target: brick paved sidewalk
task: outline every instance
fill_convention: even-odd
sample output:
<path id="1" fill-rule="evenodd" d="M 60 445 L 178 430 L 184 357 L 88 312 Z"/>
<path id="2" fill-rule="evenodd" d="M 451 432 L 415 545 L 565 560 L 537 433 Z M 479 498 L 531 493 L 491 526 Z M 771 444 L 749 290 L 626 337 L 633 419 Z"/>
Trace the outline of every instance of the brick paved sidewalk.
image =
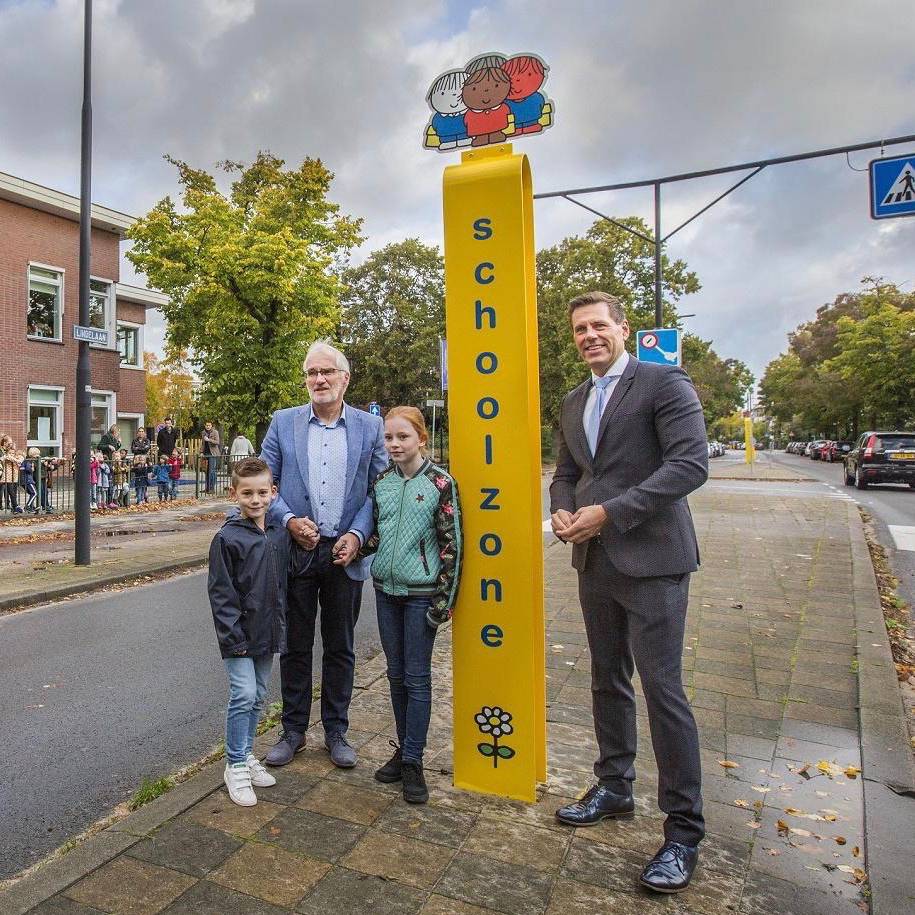
<path id="1" fill-rule="evenodd" d="M 442 634 L 435 651 L 435 697 L 427 769 L 432 794 L 427 807 L 406 806 L 397 787 L 375 783 L 371 770 L 388 756 L 392 722 L 381 657 L 360 668 L 350 733 L 362 759 L 356 770 L 335 770 L 313 729 L 308 750 L 278 774 L 278 786 L 260 790 L 256 808 L 234 808 L 221 785 L 220 763 L 38 871 L 0 897 L 1 913 L 251 913 L 432 913 L 436 915 L 626 913 L 832 915 L 867 910 L 856 873 L 875 867 L 866 857 L 858 705 L 889 717 L 893 709 L 879 606 L 856 509 L 842 498 L 767 496 L 762 483 L 759 495 L 721 493 L 710 486 L 691 499 L 703 548 L 703 570 L 693 578 L 683 675 L 700 725 L 708 831 L 692 888 L 677 897 L 655 897 L 638 889 L 638 870 L 662 842 L 661 819 L 655 803 L 656 776 L 641 695 L 636 819 L 578 831 L 557 824 L 552 812 L 589 786 L 595 747 L 591 723 L 588 655 L 567 547 L 556 543 L 546 549 L 548 640 L 549 780 L 533 806 L 456 791 L 450 784 L 450 632 Z M 905 908 L 888 906 L 874 911 L 901 913 Z"/>

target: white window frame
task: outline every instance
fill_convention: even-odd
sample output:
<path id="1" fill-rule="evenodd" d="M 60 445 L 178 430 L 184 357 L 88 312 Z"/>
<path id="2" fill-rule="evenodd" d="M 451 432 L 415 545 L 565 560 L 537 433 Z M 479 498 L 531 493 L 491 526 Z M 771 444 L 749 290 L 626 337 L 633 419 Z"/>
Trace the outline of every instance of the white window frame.
<path id="1" fill-rule="evenodd" d="M 116 415 L 116 421 L 121 419 L 137 421 L 137 429 L 144 427 L 145 429 L 145 413 L 118 412 Z M 122 444 L 129 452 L 131 443 L 126 442 Z"/>
<path id="2" fill-rule="evenodd" d="M 89 344 L 91 348 L 117 351 L 116 326 L 116 317 L 115 282 L 109 279 L 90 275 L 90 282 L 102 283 L 106 284 L 108 288 L 105 329 L 108 334 L 108 345 L 93 343 Z"/>
<path id="3" fill-rule="evenodd" d="M 27 321 L 26 336 L 28 340 L 40 342 L 50 342 L 63 343 L 65 308 L 65 272 L 64 268 L 30 260 L 27 266 L 26 285 L 26 315 Z M 28 334 L 28 295 L 30 290 L 31 274 L 32 267 L 60 274 L 58 304 L 59 302 L 59 334 L 55 337 L 47 337 Z"/>
<path id="4" fill-rule="evenodd" d="M 109 398 L 108 420 L 104 426 L 102 436 L 106 433 L 117 417 L 117 396 L 116 392 L 109 390 L 96 389 L 92 388 L 90 391 L 90 417 L 94 404 L 92 404 L 92 398 L 96 396 L 103 396 Z"/>
<path id="5" fill-rule="evenodd" d="M 28 439 L 26 443 L 27 447 L 56 448 L 58 457 L 63 457 L 63 435 L 64 421 L 65 387 L 51 384 L 29 383 L 27 387 L 26 422 L 26 437 L 30 426 L 30 409 L 32 405 L 31 396 L 31 390 L 43 390 L 54 391 L 58 393 L 57 412 L 57 439 L 46 442 Z M 41 405 L 40 401 L 34 405 Z"/>
<path id="6" fill-rule="evenodd" d="M 139 370 L 144 370 L 143 358 L 144 354 L 144 329 L 145 325 L 133 322 L 118 319 L 116 322 L 115 341 L 115 349 L 118 349 L 117 342 L 117 330 L 121 327 L 132 329 L 137 331 L 137 357 L 140 362 L 136 365 L 120 361 L 120 368 L 124 369 Z M 121 414 L 125 416 L 132 416 L 135 414 Z"/>

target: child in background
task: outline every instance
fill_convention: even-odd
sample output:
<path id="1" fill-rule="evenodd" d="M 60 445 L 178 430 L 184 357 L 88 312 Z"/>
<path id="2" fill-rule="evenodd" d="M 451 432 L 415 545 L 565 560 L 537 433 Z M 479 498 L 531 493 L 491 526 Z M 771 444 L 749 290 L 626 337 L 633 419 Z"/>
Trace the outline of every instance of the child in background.
<path id="1" fill-rule="evenodd" d="M 265 515 L 277 490 L 267 463 L 255 457 L 240 460 L 232 469 L 229 496 L 238 502 L 240 513 L 229 517 L 212 541 L 209 556 L 208 592 L 219 646 L 229 680 L 229 698 L 226 717 L 226 764 L 224 779 L 232 802 L 241 806 L 253 806 L 258 802 L 253 787 L 270 787 L 277 782 L 252 752 L 258 722 L 264 706 L 274 654 L 286 650 L 286 590 L 291 550 L 290 537 L 283 524 L 268 520 Z"/>
<path id="2" fill-rule="evenodd" d="M 170 484 L 169 495 L 170 500 L 176 500 L 178 496 L 178 488 L 181 477 L 182 467 L 183 466 L 181 458 L 176 448 L 168 459 Z"/>
<path id="3" fill-rule="evenodd" d="M 462 537 L 456 481 L 424 455 L 427 437 L 423 416 L 416 407 L 400 406 L 389 409 L 384 422 L 384 442 L 393 464 L 380 474 L 371 489 L 376 527 L 360 554 L 376 552 L 371 571 L 374 582 L 379 631 L 387 662 L 387 672 L 399 743 L 391 760 L 375 772 L 376 780 L 386 783 L 402 781 L 404 799 L 410 803 L 425 803 L 429 798 L 421 763 L 431 714 L 431 659 L 437 627 L 451 618 L 458 588 L 462 553 Z M 344 565 L 353 558 L 347 555 L 337 558 Z"/>
<path id="4" fill-rule="evenodd" d="M 38 494 L 36 478 L 40 472 L 40 450 L 33 446 L 28 449 L 26 456 L 20 466 L 21 481 L 26 493 L 26 499 L 25 512 L 38 514 Z"/>
<path id="5" fill-rule="evenodd" d="M 90 506 L 91 510 L 96 510 L 98 506 L 97 497 L 98 492 L 99 470 L 100 463 L 97 452 L 91 450 L 89 464 L 90 482 L 91 502 Z"/>
<path id="6" fill-rule="evenodd" d="M 126 458 L 127 454 L 126 449 L 122 449 L 113 453 L 112 470 L 112 490 L 113 502 L 119 507 L 125 507 L 129 505 L 129 478 L 130 466 Z"/>
<path id="7" fill-rule="evenodd" d="M 54 480 L 58 472 L 63 459 L 52 456 L 48 456 L 41 460 L 41 472 L 38 482 L 40 504 L 44 511 L 49 514 L 54 513 L 54 509 L 51 503 L 51 495 L 53 491 Z"/>
<path id="8" fill-rule="evenodd" d="M 6 494 L 7 507 L 15 514 L 23 514 L 23 509 L 18 503 L 18 487 L 21 459 L 17 461 L 15 444 L 10 437 L 4 436 L 0 443 L 0 486 Z"/>
<path id="9" fill-rule="evenodd" d="M 168 457 L 166 454 L 161 454 L 156 465 L 152 469 L 152 480 L 157 484 L 157 499 L 159 503 L 168 501 L 169 488 L 170 484 Z"/>
<path id="10" fill-rule="evenodd" d="M 110 491 L 112 478 L 110 465 L 104 453 L 100 450 L 96 452 L 96 458 L 98 462 L 98 476 L 96 490 L 96 500 L 99 509 L 106 509 L 112 507 L 110 503 Z"/>
<path id="11" fill-rule="evenodd" d="M 131 470 L 131 474 L 135 495 L 135 501 L 137 505 L 148 502 L 147 490 L 149 482 L 149 469 L 144 455 L 136 455 L 133 462 Z"/>

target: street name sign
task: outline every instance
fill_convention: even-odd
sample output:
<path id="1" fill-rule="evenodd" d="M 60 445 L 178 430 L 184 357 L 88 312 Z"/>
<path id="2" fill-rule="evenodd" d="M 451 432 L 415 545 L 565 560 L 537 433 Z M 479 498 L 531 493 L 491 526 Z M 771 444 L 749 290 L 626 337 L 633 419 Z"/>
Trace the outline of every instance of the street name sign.
<path id="1" fill-rule="evenodd" d="M 659 329 L 645 330 L 637 332 L 637 358 L 642 361 L 668 365 L 681 366 L 681 331 L 677 328 L 661 328 Z"/>
<path id="2" fill-rule="evenodd" d="M 915 153 L 911 154 L 873 160 L 869 163 L 871 219 L 882 219 L 915 215 Z"/>
<path id="3" fill-rule="evenodd" d="M 109 340 L 108 330 L 77 325 L 73 325 L 73 338 L 78 341 L 99 344 L 107 347 Z"/>

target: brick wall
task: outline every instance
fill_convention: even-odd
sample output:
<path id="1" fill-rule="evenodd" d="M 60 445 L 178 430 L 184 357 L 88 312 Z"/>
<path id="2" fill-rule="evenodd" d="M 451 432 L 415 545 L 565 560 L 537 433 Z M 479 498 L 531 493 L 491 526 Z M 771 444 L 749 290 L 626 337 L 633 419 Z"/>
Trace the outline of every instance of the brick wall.
<path id="1" fill-rule="evenodd" d="M 10 434 L 21 448 L 26 444 L 28 385 L 51 385 L 64 387 L 63 414 L 63 452 L 68 454 L 75 440 L 75 379 L 78 345 L 72 338 L 72 325 L 78 321 L 79 305 L 78 239 L 79 223 L 8 201 L 0 200 L 0 412 L 0 434 Z M 28 266 L 32 261 L 64 270 L 64 311 L 62 323 L 62 343 L 27 340 Z M 119 412 L 143 412 L 145 400 L 145 372 L 120 369 L 118 352 L 112 350 L 92 349 L 90 359 L 93 389 L 116 392 Z M 119 238 L 115 233 L 92 229 L 92 275 L 116 282 L 119 278 Z M 145 309 L 132 303 L 118 303 L 118 315 L 135 323 L 145 323 Z"/>

